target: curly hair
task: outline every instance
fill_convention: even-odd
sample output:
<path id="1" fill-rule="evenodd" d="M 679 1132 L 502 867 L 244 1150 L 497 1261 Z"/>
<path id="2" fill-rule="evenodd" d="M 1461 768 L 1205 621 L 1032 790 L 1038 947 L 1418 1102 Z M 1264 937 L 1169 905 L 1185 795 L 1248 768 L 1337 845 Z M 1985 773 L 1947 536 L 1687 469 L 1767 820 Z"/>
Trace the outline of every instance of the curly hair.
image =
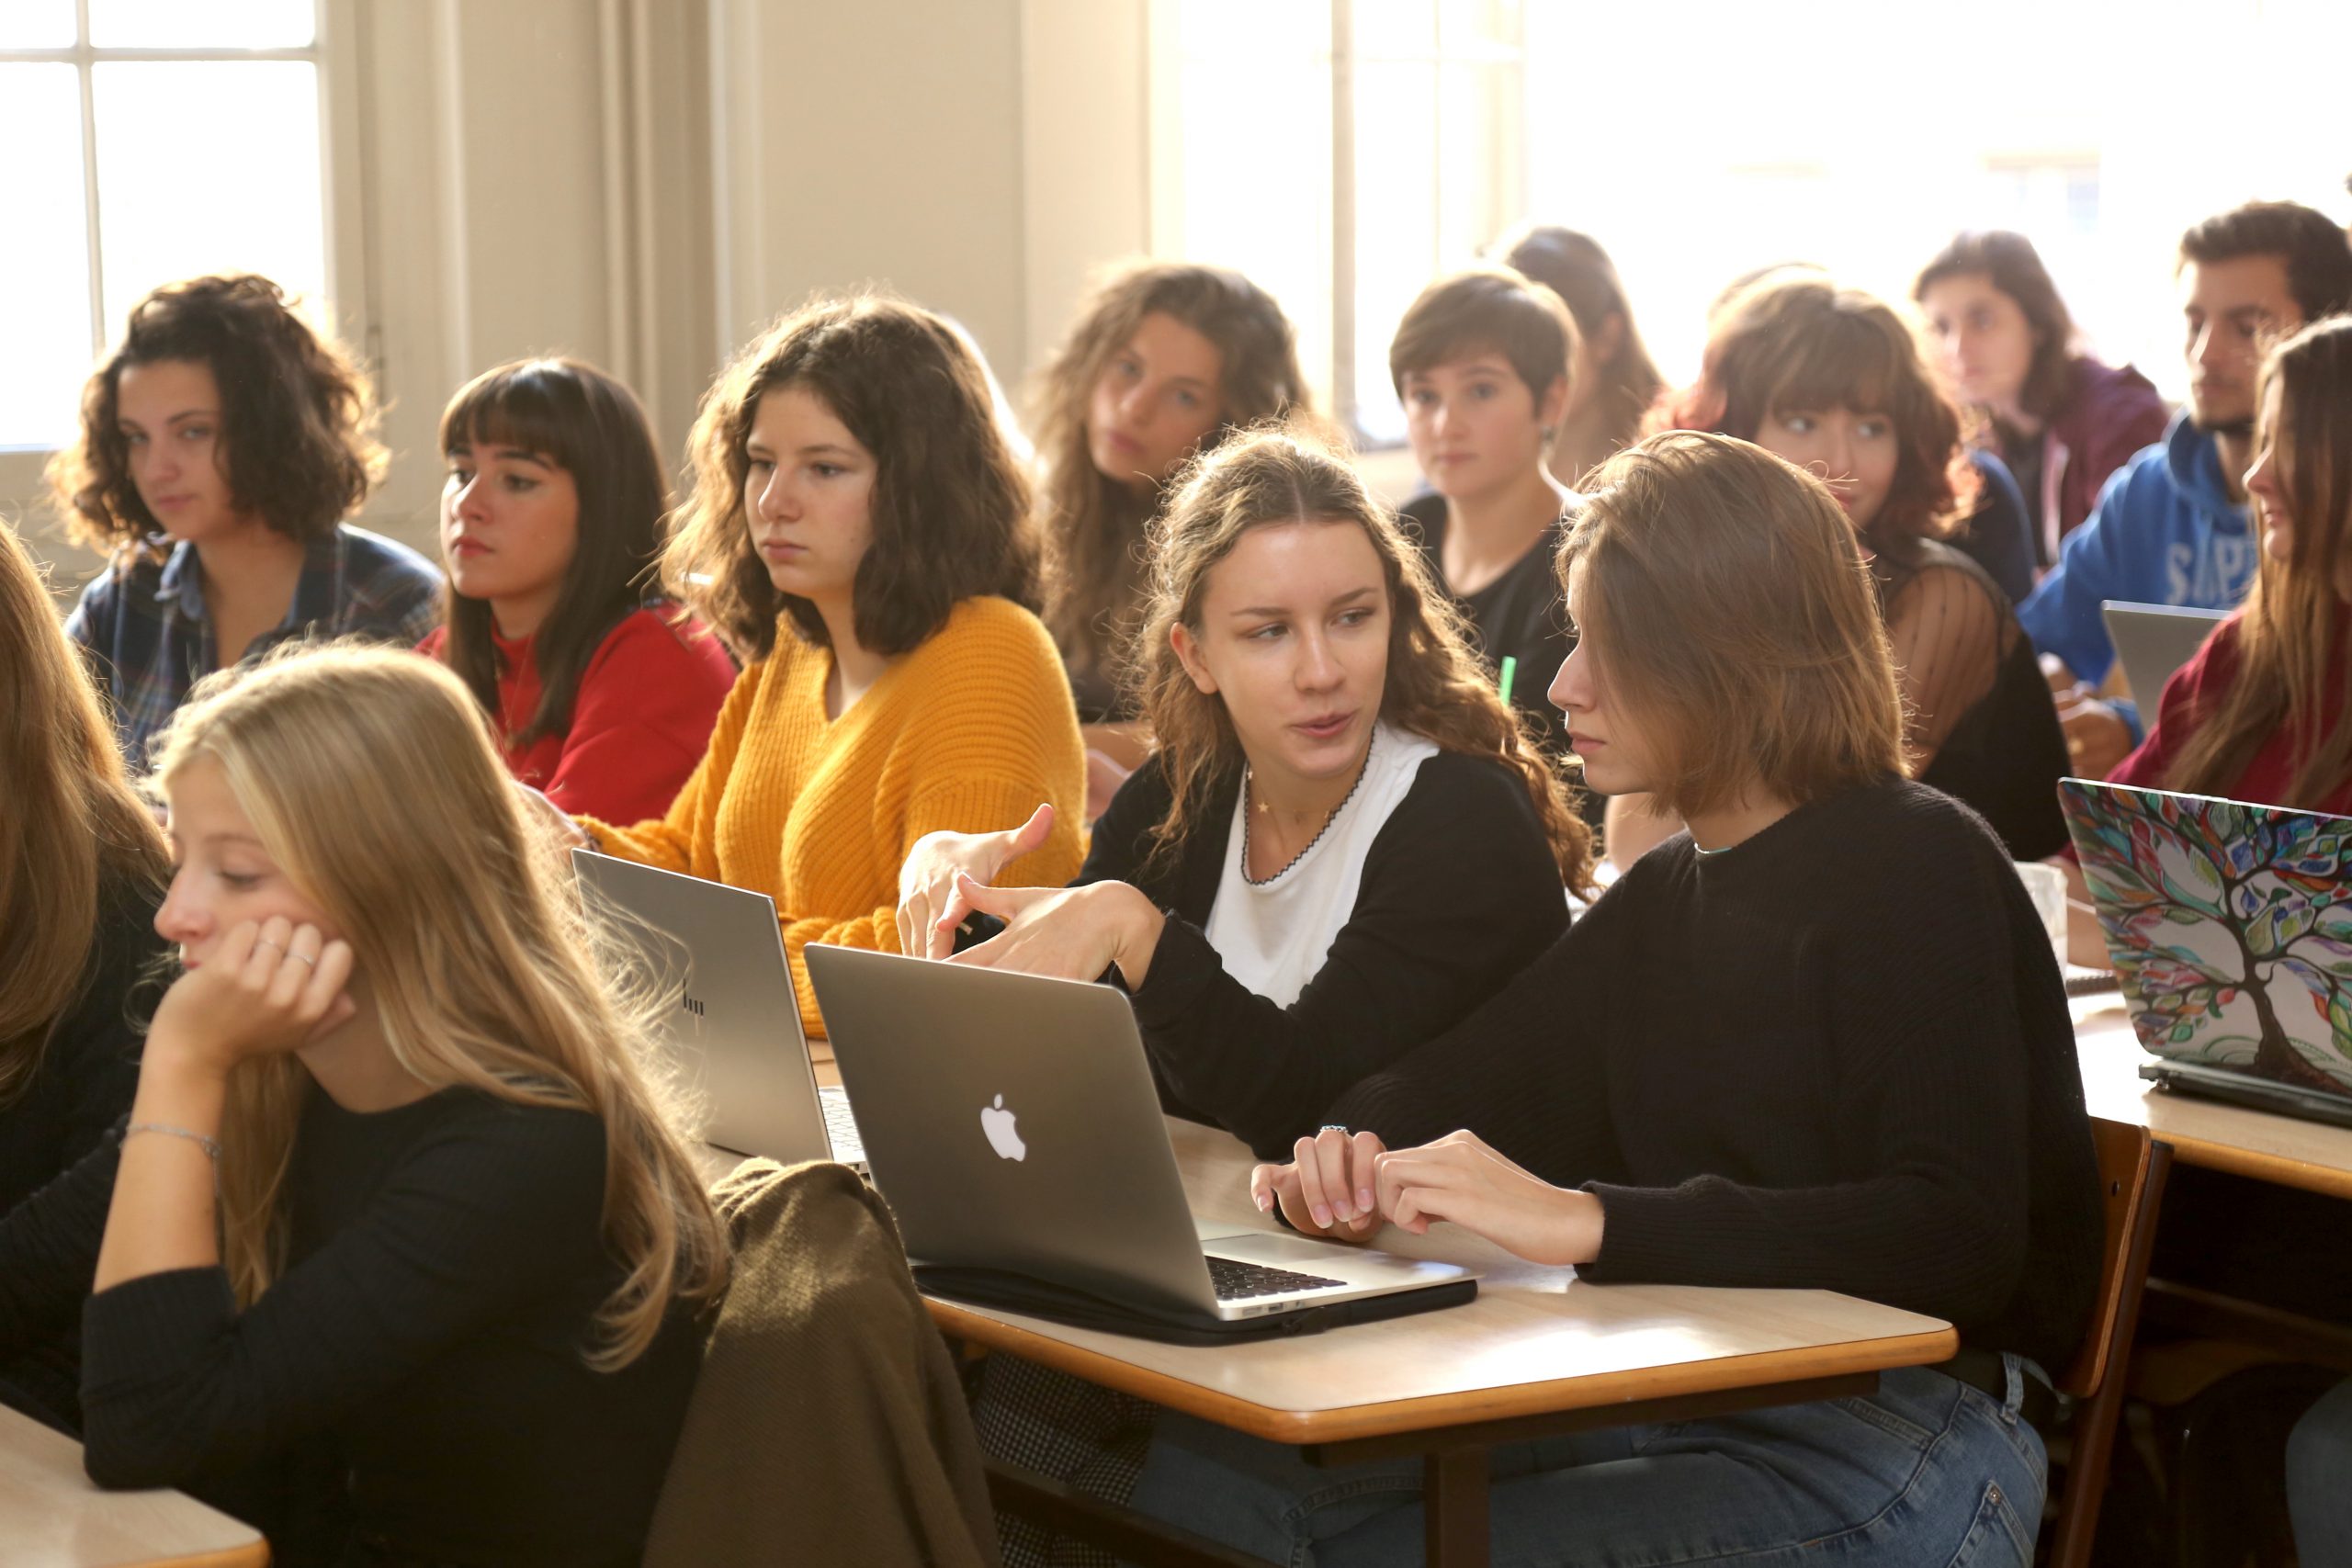
<path id="1" fill-rule="evenodd" d="M 1290 429 L 1266 425 L 1237 435 L 1189 464 L 1150 533 L 1148 592 L 1127 670 L 1134 698 L 1151 732 L 1171 795 L 1170 810 L 1154 830 L 1150 861 L 1163 863 L 1175 854 L 1222 781 L 1238 773 L 1243 762 L 1240 743 L 1222 697 L 1203 694 L 1185 671 L 1170 634 L 1180 624 L 1197 635 L 1209 575 L 1252 529 L 1307 521 L 1353 524 L 1363 529 L 1380 558 L 1392 613 L 1381 718 L 1451 751 L 1498 761 L 1521 778 L 1544 831 L 1565 886 L 1590 891 L 1591 838 L 1566 786 L 1541 753 L 1515 711 L 1504 705 L 1474 650 L 1464 620 L 1389 511 L 1376 502 L 1355 469 L 1329 446 L 1295 423 Z"/>
<path id="2" fill-rule="evenodd" d="M 1119 267 L 1102 280 L 1035 382 L 1031 408 L 1041 457 L 1039 514 L 1046 564 L 1045 620 L 1067 660 L 1077 669 L 1100 669 L 1133 619 L 1145 586 L 1140 547 L 1158 497 L 1140 497 L 1094 467 L 1087 428 L 1091 396 L 1113 355 L 1124 349 L 1148 314 L 1164 313 L 1203 335 L 1219 351 L 1221 423 L 1201 444 L 1211 450 L 1231 432 L 1307 406 L 1307 393 L 1291 324 L 1273 298 L 1235 271 L 1185 263 L 1139 263 Z"/>
<path id="3" fill-rule="evenodd" d="M 1948 539 L 1974 511 L 1981 483 L 1972 460 L 1963 415 L 1902 317 L 1876 296 L 1840 285 L 1808 265 L 1770 269 L 1726 297 L 1713 311 L 1700 378 L 1690 388 L 1664 399 L 1649 423 L 1652 430 L 1705 430 L 1754 443 L 1767 417 L 1829 409 L 1884 414 L 1894 424 L 1900 459 L 1885 501 L 1866 530 L 1874 548 L 1898 547 L 1910 539 Z"/>
<path id="4" fill-rule="evenodd" d="M 213 378 L 221 404 L 220 460 L 233 507 L 292 539 L 306 540 L 324 535 L 358 508 L 383 475 L 387 452 L 375 437 L 378 412 L 370 384 L 341 347 L 307 326 L 277 284 L 255 275 L 207 276 L 164 285 L 133 306 L 122 342 L 84 386 L 79 436 L 52 458 L 46 476 L 74 540 L 111 557 L 139 548 L 162 529 L 133 482 L 117 400 L 120 376 L 129 367 L 171 361 L 201 364 Z"/>
<path id="5" fill-rule="evenodd" d="M 864 648 L 890 656 L 910 651 L 937 631 L 959 600 L 996 594 L 1034 611 L 1037 604 L 1037 552 L 1029 523 L 1030 487 L 1002 434 L 984 367 L 965 337 L 949 323 L 916 305 L 887 296 L 817 298 L 763 330 L 721 372 L 702 401 L 690 441 L 694 487 L 662 559 L 662 578 L 670 593 L 703 617 L 747 665 L 773 653 L 780 616 L 814 647 L 829 642 L 825 624 L 812 603 L 777 592 L 752 542 L 747 514 L 748 438 L 762 398 L 772 391 L 796 387 L 818 397 L 876 460 L 871 539 L 854 579 L 854 633 Z"/>

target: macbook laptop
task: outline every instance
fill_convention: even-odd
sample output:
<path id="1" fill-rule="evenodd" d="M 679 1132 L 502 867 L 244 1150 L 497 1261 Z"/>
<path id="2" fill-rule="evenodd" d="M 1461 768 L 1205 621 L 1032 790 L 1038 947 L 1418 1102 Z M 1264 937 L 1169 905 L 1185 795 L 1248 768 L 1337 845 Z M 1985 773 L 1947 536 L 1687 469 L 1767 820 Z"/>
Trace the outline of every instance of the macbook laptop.
<path id="1" fill-rule="evenodd" d="M 2102 605 L 2103 617 L 2133 698 L 2146 720 L 2153 722 L 2157 701 L 2168 679 L 2189 660 L 2228 612 L 2107 600 Z"/>
<path id="2" fill-rule="evenodd" d="M 1233 1321 L 1412 1292 L 1475 1285 L 1471 1270 L 1279 1232 L 1196 1230 L 1127 998 L 1113 987 L 849 949 L 810 946 L 807 962 L 846 1088 L 862 1110 L 874 1183 L 891 1204 L 915 1263 L 1018 1274 L 1152 1311 Z"/>
<path id="3" fill-rule="evenodd" d="M 815 1079 L 773 901 L 764 895 L 580 850 L 571 858 L 583 892 L 621 913 L 616 926 L 674 1000 L 662 1013 L 665 1043 L 706 1108 L 705 1139 L 716 1147 L 746 1156 L 763 1155 L 786 1164 L 828 1157 L 861 1168 L 865 1160 L 847 1100 L 840 1089 L 820 1089 Z"/>
<path id="4" fill-rule="evenodd" d="M 2139 1042 L 2158 1061 L 2143 1066 L 2141 1075 L 2165 1086 L 2318 1121 L 2352 1123 L 2352 818 L 2069 779 L 2060 782 L 2063 807 Z"/>

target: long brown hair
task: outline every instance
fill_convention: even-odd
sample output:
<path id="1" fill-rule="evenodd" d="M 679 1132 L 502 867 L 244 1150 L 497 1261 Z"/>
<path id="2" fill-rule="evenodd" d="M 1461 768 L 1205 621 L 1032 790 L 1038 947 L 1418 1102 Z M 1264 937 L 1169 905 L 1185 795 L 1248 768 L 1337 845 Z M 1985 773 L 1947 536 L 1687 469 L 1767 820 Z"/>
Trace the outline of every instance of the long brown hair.
<path id="1" fill-rule="evenodd" d="M 164 782 L 201 759 L 217 763 L 267 854 L 348 939 L 383 1037 L 398 1066 L 434 1090 L 458 1086 L 510 1103 L 588 1111 L 602 1123 L 606 1152 L 602 1227 L 607 1253 L 626 1273 L 601 1310 L 582 1359 L 602 1371 L 628 1365 L 653 1342 L 673 1301 L 713 1299 L 726 1282 L 729 1245 L 656 1071 L 651 986 L 630 989 L 616 944 L 590 919 L 554 832 L 521 806 L 480 706 L 448 669 L 398 649 L 298 646 L 199 682 L 159 744 L 156 777 Z M 283 1192 L 307 1075 L 294 1057 L 277 1055 L 242 1062 L 230 1077 L 220 1175 L 223 1260 L 241 1303 L 256 1300 L 287 1267 L 288 1229 Z"/>
<path id="2" fill-rule="evenodd" d="M 704 396 L 691 439 L 694 488 L 662 558 L 662 575 L 669 593 L 698 613 L 747 664 L 772 653 L 781 615 L 809 645 L 825 646 L 828 631 L 814 604 L 777 592 L 752 541 L 747 515 L 748 437 L 761 400 L 769 392 L 796 387 L 816 396 L 876 459 L 870 540 L 854 582 L 854 626 L 860 644 L 885 656 L 910 652 L 941 627 L 957 601 L 983 595 L 1002 596 L 1034 611 L 1037 604 L 1037 554 L 1029 521 L 1030 489 L 1003 436 L 986 371 L 964 334 L 931 311 L 886 295 L 818 298 L 772 324 L 738 353 Z"/>
<path id="3" fill-rule="evenodd" d="M 1955 277 L 1978 276 L 2017 304 L 2034 339 L 2028 370 L 2018 396 L 2018 406 L 2045 423 L 2064 412 L 2070 395 L 2075 353 L 2074 322 L 2054 282 L 2029 237 L 2009 231 L 1970 231 L 1957 235 L 1919 272 L 1912 288 L 1912 300 L 1921 305 L 1935 284 Z"/>
<path id="4" fill-rule="evenodd" d="M 12 528 L 0 522 L 0 1105 L 16 1097 L 38 1072 L 53 1025 L 87 983 L 93 937 L 106 886 L 119 879 L 159 892 L 168 872 L 162 831 L 130 784 L 113 732 L 77 651 L 66 639 L 35 564 Z"/>
<path id="5" fill-rule="evenodd" d="M 1948 538 L 1974 510 L 1980 484 L 1970 453 L 1962 413 L 1904 319 L 1874 295 L 1844 287 L 1809 266 L 1773 268 L 1729 296 L 1713 311 L 1700 380 L 1664 400 L 1651 420 L 1653 429 L 1713 431 L 1753 443 L 1768 417 L 1826 409 L 1883 413 L 1894 423 L 1900 454 L 1896 473 L 1878 513 L 1865 532 L 1878 549 L 1896 548 L 1910 538 Z"/>
<path id="6" fill-rule="evenodd" d="M 2237 624 L 2238 671 L 2211 712 L 2201 714 L 2165 780 L 2166 787 L 2195 794 L 2228 795 L 2265 742 L 2282 727 L 2294 725 L 2313 741 L 2312 752 L 2300 761 L 2283 805 L 2311 808 L 2352 776 L 2352 725 L 2325 705 L 2331 683 L 2348 672 L 2329 667 L 2346 611 L 2338 588 L 2352 556 L 2352 315 L 2312 322 L 2277 346 L 2264 366 L 2258 407 L 2267 408 L 2269 388 L 2279 389 L 2278 424 L 2258 432 L 2258 445 L 2269 445 L 2293 525 L 2290 559 L 2282 563 L 2264 552 Z"/>
<path id="7" fill-rule="evenodd" d="M 1597 344 L 1612 315 L 1623 323 L 1619 346 L 1607 362 L 1594 367 L 1596 384 L 1588 394 L 1607 415 L 1611 448 L 1620 448 L 1638 438 L 1645 417 L 1668 384 L 1640 334 L 1624 289 L 1611 258 L 1600 243 L 1582 232 L 1554 225 L 1528 225 L 1499 240 L 1490 252 L 1520 273 L 1551 288 L 1566 305 L 1583 340 Z"/>
<path id="8" fill-rule="evenodd" d="M 1067 660 L 1078 669 L 1100 669 L 1131 625 L 1145 586 L 1141 555 L 1146 526 L 1159 502 L 1101 473 L 1092 458 L 1087 425 L 1091 394 L 1113 355 L 1124 349 L 1148 314 L 1165 313 L 1208 339 L 1220 355 L 1220 423 L 1201 444 L 1211 450 L 1232 431 L 1306 408 L 1307 395 L 1291 325 L 1273 298 L 1236 271 L 1191 264 L 1147 262 L 1125 265 L 1105 276 L 1082 306 L 1075 324 L 1036 378 L 1032 397 L 1032 423 L 1040 450 L 1039 518 L 1046 561 L 1045 620 Z"/>
<path id="9" fill-rule="evenodd" d="M 359 507 L 385 470 L 387 453 L 375 436 L 378 412 L 369 382 L 339 345 L 305 324 L 277 284 L 256 275 L 189 278 L 156 288 L 133 307 L 122 343 L 85 384 L 78 438 L 51 459 L 46 475 L 75 542 L 119 558 L 161 528 L 137 491 L 119 416 L 119 382 L 129 367 L 167 361 L 201 363 L 213 377 L 221 405 L 218 456 L 234 505 L 289 537 L 305 540 L 325 534 Z"/>
<path id="10" fill-rule="evenodd" d="M 1562 583 L 1570 592 L 1612 707 L 1636 715 L 1660 739 L 1672 779 L 1658 790 L 1663 804 L 1684 818 L 1724 805 L 1750 783 L 1797 804 L 1903 773 L 1903 723 L 1897 675 L 1867 567 L 1847 519 L 1820 480 L 1762 448 L 1724 435 L 1683 431 L 1655 434 L 1597 468 L 1557 558 Z"/>
<path id="11" fill-rule="evenodd" d="M 558 356 L 509 362 L 478 376 L 455 394 L 440 420 L 441 450 L 492 445 L 511 446 L 549 460 L 572 477 L 578 495 L 577 542 L 555 604 L 532 641 L 541 688 L 539 705 L 508 743 L 520 745 L 571 730 L 581 679 L 608 632 L 645 603 L 664 542 L 669 499 L 661 457 L 643 409 L 628 387 L 585 362 Z M 442 656 L 490 714 L 499 714 L 499 667 L 490 604 L 458 594 L 453 580 L 444 586 L 446 637 Z"/>
<path id="12" fill-rule="evenodd" d="M 1196 634 L 1209 574 L 1253 528 L 1305 522 L 1352 523 L 1363 530 L 1381 559 L 1392 617 L 1380 717 L 1449 751 L 1495 760 L 1520 775 L 1549 842 L 1564 885 L 1583 892 L 1590 887 L 1590 837 L 1565 786 L 1493 688 L 1452 599 L 1435 585 L 1420 551 L 1406 539 L 1393 514 L 1374 502 L 1359 474 L 1331 448 L 1301 430 L 1267 427 L 1238 434 L 1191 463 L 1150 532 L 1150 582 L 1129 671 L 1137 706 L 1149 728 L 1172 796 L 1169 812 L 1154 830 L 1153 859 L 1173 856 L 1221 782 L 1238 774 L 1243 761 L 1240 743 L 1222 698 L 1202 693 L 1185 671 L 1170 635 L 1179 624 Z"/>

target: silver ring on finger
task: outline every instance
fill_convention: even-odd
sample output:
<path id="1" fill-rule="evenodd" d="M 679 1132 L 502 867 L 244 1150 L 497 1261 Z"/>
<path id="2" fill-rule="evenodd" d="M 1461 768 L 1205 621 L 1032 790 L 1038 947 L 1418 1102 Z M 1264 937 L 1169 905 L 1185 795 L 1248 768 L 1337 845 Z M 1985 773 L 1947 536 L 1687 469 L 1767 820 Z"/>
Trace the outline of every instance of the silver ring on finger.
<path id="1" fill-rule="evenodd" d="M 307 965 L 315 968 L 315 959 L 298 951 L 286 950 L 286 956 L 302 962 Z"/>
<path id="2" fill-rule="evenodd" d="M 1325 1132 L 1337 1132 L 1344 1136 L 1351 1134 L 1351 1131 L 1346 1124 L 1331 1123 L 1326 1123 L 1318 1131 Z"/>
<path id="3" fill-rule="evenodd" d="M 265 937 L 256 936 L 255 941 L 256 946 L 266 946 L 279 951 L 283 953 L 287 951 L 283 945 Z"/>

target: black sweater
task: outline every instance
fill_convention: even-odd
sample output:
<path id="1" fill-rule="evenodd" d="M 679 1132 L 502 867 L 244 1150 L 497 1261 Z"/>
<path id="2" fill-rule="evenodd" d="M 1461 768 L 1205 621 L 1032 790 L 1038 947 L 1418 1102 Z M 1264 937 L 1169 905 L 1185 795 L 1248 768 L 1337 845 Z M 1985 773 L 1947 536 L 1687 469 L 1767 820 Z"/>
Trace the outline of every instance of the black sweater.
<path id="1" fill-rule="evenodd" d="M 1511 987 L 1455 1030 L 1340 1098 L 1323 1119 L 1376 1132 L 1392 1146 L 1415 1145 L 1467 1127 L 1547 1181 L 1592 1190 L 1605 1208 L 1602 1253 L 1579 1272 L 1594 1280 L 1832 1289 L 1951 1320 L 1972 1346 L 2026 1353 L 2056 1373 L 2075 1353 L 2096 1287 L 2101 1233 L 2096 1172 L 2064 987 L 2043 930 L 1999 842 L 1975 817 L 1925 785 L 1893 781 L 1809 805 L 1715 860 L 1698 860 L 1686 833 L 1645 856 Z"/>
<path id="2" fill-rule="evenodd" d="M 1367 852 L 1355 905 L 1321 969 L 1286 1010 L 1229 976 L 1204 933 L 1228 852 L 1238 773 L 1221 781 L 1170 864 L 1144 869 L 1153 829 L 1168 811 L 1170 792 L 1156 756 L 1125 783 L 1097 826 L 1080 883 L 1116 879 L 1136 885 L 1170 916 L 1143 986 L 1133 994 L 1137 1023 L 1171 1110 L 1222 1123 L 1264 1156 L 1285 1152 L 1297 1135 L 1316 1130 L 1321 1109 L 1347 1087 L 1454 1024 L 1549 945 L 1568 921 L 1563 887 L 1541 824 L 1521 781 L 1500 762 L 1444 751 L 1427 759 Z"/>
<path id="3" fill-rule="evenodd" d="M 82 1303 L 86 1466 L 102 1485 L 187 1485 L 236 1506 L 262 1496 L 253 1472 L 292 1463 L 332 1480 L 338 1496 L 300 1499 L 285 1517 L 261 1518 L 283 1563 L 331 1561 L 367 1541 L 423 1560 L 480 1565 L 636 1562 L 698 1366 L 694 1325 L 679 1314 L 645 1355 L 617 1374 L 594 1372 L 580 1359 L 592 1316 L 618 1279 L 601 1235 L 605 1157 L 603 1127 L 586 1113 L 519 1107 L 458 1089 L 378 1115 L 345 1112 L 313 1088 L 305 1105 L 288 1183 L 289 1268 L 258 1302 L 241 1314 L 220 1268 L 145 1275 L 85 1300 L 120 1146 L 113 1139 L 0 1226 L 0 1344 Z"/>
<path id="4" fill-rule="evenodd" d="M 1566 751 L 1562 716 L 1545 694 L 1575 642 L 1553 562 L 1573 510 L 1515 563 L 1474 594 L 1451 596 L 1471 625 L 1488 666 L 1498 671 L 1505 656 L 1517 660 L 1510 702 L 1547 756 L 1556 759 Z M 1445 498 L 1432 492 L 1413 499 L 1398 513 L 1417 538 L 1432 576 L 1443 586 L 1442 550 L 1449 517 Z"/>
<path id="5" fill-rule="evenodd" d="M 144 978 L 165 946 L 153 926 L 161 889 L 117 875 L 104 882 L 81 990 L 49 1032 L 36 1073 L 0 1109 L 0 1215 L 6 1215 L 96 1147 L 107 1131 L 128 1112 L 137 1084 L 141 1018 L 157 998 Z M 0 1356 L 0 1399 L 70 1430 L 78 1429 L 78 1337 L 70 1320 Z"/>

